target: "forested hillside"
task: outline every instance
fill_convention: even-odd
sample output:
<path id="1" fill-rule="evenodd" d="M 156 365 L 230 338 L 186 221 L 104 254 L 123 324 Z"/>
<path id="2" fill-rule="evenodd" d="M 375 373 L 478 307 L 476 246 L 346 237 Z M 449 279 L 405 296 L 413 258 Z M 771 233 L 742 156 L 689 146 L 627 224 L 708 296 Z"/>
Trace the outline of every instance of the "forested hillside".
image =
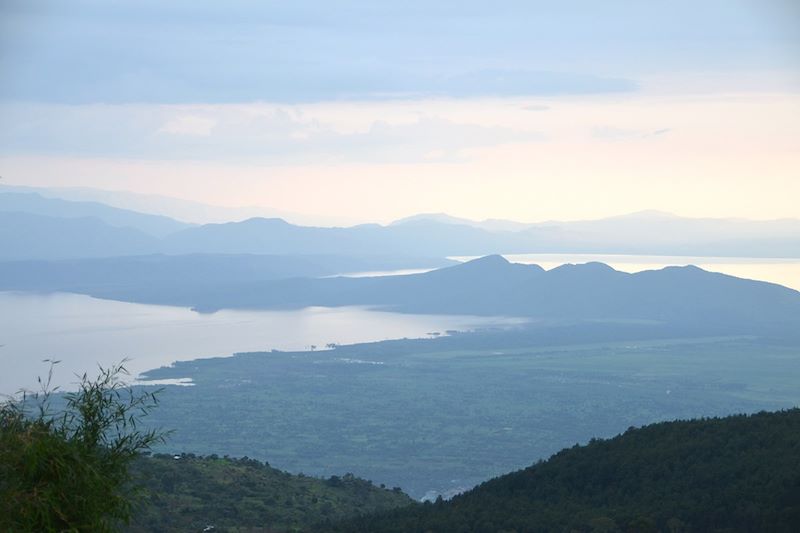
<path id="1" fill-rule="evenodd" d="M 356 515 L 386 510 L 410 504 L 412 500 L 398 489 L 391 490 L 374 486 L 371 482 L 350 475 L 334 476 L 326 480 L 300 475 L 292 475 L 255 460 L 195 456 L 190 454 L 177 456 L 159 455 L 138 458 L 132 468 L 133 479 L 144 487 L 144 498 L 139 502 L 129 532 L 176 532 L 201 531 L 212 525 L 215 531 L 294 531 L 318 522 L 333 521 Z"/>
<path id="2" fill-rule="evenodd" d="M 639 429 L 631 429 L 611 440 L 597 440 L 559 452 L 547 461 L 487 482 L 449 501 L 421 504 L 341 524 L 330 531 L 396 532 L 599 531 L 632 531 L 707 532 L 714 531 L 795 532 L 800 522 L 800 408 L 776 413 L 655 424 Z"/>

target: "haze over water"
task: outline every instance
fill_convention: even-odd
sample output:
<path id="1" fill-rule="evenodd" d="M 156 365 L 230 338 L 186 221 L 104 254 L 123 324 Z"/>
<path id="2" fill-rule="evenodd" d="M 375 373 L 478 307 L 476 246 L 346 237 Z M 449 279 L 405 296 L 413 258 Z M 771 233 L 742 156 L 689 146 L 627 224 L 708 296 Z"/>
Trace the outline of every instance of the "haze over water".
<path id="1" fill-rule="evenodd" d="M 322 348 L 328 343 L 345 344 L 408 337 L 425 337 L 428 333 L 516 323 L 513 319 L 460 316 L 399 314 L 354 307 L 319 308 L 285 311 L 224 310 L 211 314 L 202 314 L 180 307 L 137 304 L 97 299 L 88 296 L 66 293 L 44 294 L 0 292 L 0 340 L 3 368 L 0 374 L 0 394 L 11 394 L 22 388 L 35 388 L 35 376 L 46 376 L 48 366 L 43 359 L 61 360 L 55 370 L 54 385 L 68 386 L 76 381 L 75 374 L 95 371 L 98 363 L 106 367 L 127 357 L 131 360 L 125 365 L 132 375 L 182 360 L 232 355 L 237 352 L 280 350 L 308 350 L 312 344 Z"/>

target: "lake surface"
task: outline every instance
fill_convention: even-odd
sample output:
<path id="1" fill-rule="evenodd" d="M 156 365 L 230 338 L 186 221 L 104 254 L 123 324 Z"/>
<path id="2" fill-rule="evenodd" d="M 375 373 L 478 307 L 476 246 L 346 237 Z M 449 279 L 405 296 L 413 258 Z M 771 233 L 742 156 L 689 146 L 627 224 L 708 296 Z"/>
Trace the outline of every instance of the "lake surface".
<path id="1" fill-rule="evenodd" d="M 675 256 L 663 256 L 596 254 L 504 254 L 505 258 L 514 263 L 537 264 L 548 270 L 567 263 L 603 262 L 617 270 L 630 273 L 663 268 L 669 266 L 677 266 L 694 265 L 709 271 L 722 273 L 743 278 L 777 283 L 800 291 L 800 259 L 731 257 Z M 478 256 L 460 256 L 449 258 L 465 262 Z"/>
<path id="2" fill-rule="evenodd" d="M 126 357 L 131 358 L 128 368 L 135 374 L 180 360 L 231 355 L 236 352 L 271 350 L 298 350 L 330 343 L 343 344 L 407 337 L 423 337 L 431 331 L 462 330 L 515 323 L 511 319 L 459 316 L 397 314 L 360 308 L 313 308 L 289 311 L 224 310 L 211 314 L 199 314 L 185 308 L 116 302 L 66 293 L 43 294 L 0 292 L 0 394 L 14 392 L 22 387 L 33 388 L 36 376 L 46 374 L 48 366 L 41 361 L 48 358 L 61 360 L 56 372 L 56 384 L 67 385 L 75 381 L 74 374 L 95 370 L 97 363 L 107 366 Z M 512 262 L 538 264 L 547 270 L 565 263 L 603 262 L 620 271 L 635 272 L 668 266 L 693 264 L 710 271 L 776 283 L 800 290 L 800 259 L 578 254 L 515 254 L 504 256 Z M 350 273 L 350 276 L 398 275 L 425 271 L 419 270 Z M 473 257 L 458 257 L 451 259 L 468 260 Z"/>
<path id="3" fill-rule="evenodd" d="M 180 360 L 231 355 L 236 352 L 310 349 L 312 344 L 322 348 L 329 343 L 346 344 L 407 337 L 411 338 L 424 337 L 430 332 L 441 332 L 520 323 L 517 319 L 435 315 L 415 315 L 384 312 L 356 307 L 330 308 L 312 308 L 288 311 L 223 310 L 212 314 L 199 314 L 186 308 L 117 302 L 68 293 L 41 294 L 0 291 L 0 394 L 10 394 L 22 388 L 34 388 L 38 375 L 45 376 L 49 367 L 43 359 L 58 359 L 54 383 L 65 387 L 76 381 L 75 373 L 94 372 L 98 363 L 107 366 L 126 357 L 131 359 L 127 366 L 133 375 Z"/>

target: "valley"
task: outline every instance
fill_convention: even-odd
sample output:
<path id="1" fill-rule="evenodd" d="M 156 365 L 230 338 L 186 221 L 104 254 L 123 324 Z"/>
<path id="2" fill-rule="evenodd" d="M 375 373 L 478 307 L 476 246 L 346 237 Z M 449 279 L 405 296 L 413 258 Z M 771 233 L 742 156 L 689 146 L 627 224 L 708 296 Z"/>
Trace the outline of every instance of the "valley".
<path id="1" fill-rule="evenodd" d="M 230 358 L 189 361 L 146 373 L 152 379 L 191 377 L 195 387 L 168 387 L 149 423 L 176 430 L 163 450 L 203 454 L 224 453 L 267 460 L 277 468 L 324 477 L 345 472 L 402 489 L 417 499 L 465 490 L 489 478 L 526 465 L 566 447 L 597 437 L 610 437 L 630 427 L 657 421 L 789 408 L 800 402 L 795 378 L 800 372 L 800 354 L 792 341 L 746 337 L 653 338 L 654 331 L 611 340 L 593 328 L 567 328 L 560 333 L 528 331 L 463 334 L 432 340 L 388 341 L 347 346 L 321 352 L 282 352 L 243 354 Z M 224 422 L 210 427 L 205 422 L 209 416 Z"/>

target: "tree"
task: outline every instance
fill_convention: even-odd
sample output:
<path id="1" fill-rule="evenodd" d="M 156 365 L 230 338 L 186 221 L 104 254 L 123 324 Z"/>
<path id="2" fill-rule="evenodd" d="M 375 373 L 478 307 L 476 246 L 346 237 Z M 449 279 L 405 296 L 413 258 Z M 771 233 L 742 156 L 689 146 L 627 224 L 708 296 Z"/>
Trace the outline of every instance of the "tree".
<path id="1" fill-rule="evenodd" d="M 50 388 L 53 368 L 52 364 L 46 381 L 39 380 L 41 390 L 36 393 L 23 393 L 0 404 L 0 531 L 113 531 L 121 524 L 129 521 L 136 490 L 132 487 L 128 466 L 134 458 L 165 438 L 166 433 L 152 429 L 141 430 L 138 421 L 157 405 L 157 392 L 135 391 L 123 382 L 122 377 L 128 374 L 122 362 L 107 369 L 100 368 L 98 378 L 90 379 L 84 373 L 76 392 L 54 395 L 58 388 Z"/>

